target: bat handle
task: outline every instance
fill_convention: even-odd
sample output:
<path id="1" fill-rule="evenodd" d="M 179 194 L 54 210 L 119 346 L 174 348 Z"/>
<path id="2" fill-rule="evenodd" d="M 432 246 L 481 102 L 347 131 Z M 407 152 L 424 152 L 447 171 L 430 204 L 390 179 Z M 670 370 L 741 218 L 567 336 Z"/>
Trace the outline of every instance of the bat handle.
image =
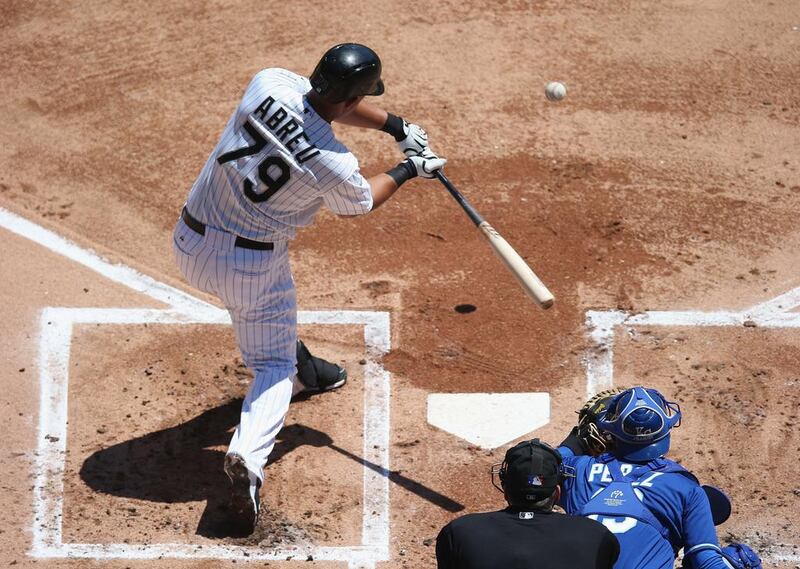
<path id="1" fill-rule="evenodd" d="M 442 169 L 434 170 L 434 174 L 459 204 L 474 224 L 478 226 L 485 221 L 484 219 L 473 207 L 450 181 L 443 172 Z"/>

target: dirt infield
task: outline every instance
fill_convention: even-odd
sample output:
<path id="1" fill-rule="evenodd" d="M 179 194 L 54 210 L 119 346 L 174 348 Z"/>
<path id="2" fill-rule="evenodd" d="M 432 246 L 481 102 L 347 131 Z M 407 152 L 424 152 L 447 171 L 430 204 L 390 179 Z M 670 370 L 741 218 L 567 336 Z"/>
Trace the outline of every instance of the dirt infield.
<path id="1" fill-rule="evenodd" d="M 71 329 L 66 439 L 38 431 L 42 411 L 39 339 L 49 324 L 39 318 L 46 307 L 164 309 L 163 304 L 1 227 L 0 346 L 5 401 L 0 408 L 4 470 L 0 475 L 0 564 L 22 567 L 230 567 L 242 559 L 136 559 L 131 555 L 94 560 L 36 557 L 38 436 L 64 447 L 63 486 L 44 489 L 64 499 L 58 523 L 64 543 L 190 546 L 197 552 L 244 546 L 266 551 L 310 545 L 333 549 L 358 545 L 364 526 L 363 479 L 372 475 L 388 482 L 388 567 L 435 567 L 432 538 L 456 513 L 501 507 L 486 473 L 505 449 L 481 450 L 426 423 L 426 398 L 429 393 L 549 392 L 552 421 L 536 435 L 558 443 L 586 391 L 585 358 L 592 353 L 586 310 L 738 312 L 800 287 L 800 12 L 795 1 L 515 2 L 442 1 L 418 10 L 387 1 L 319 5 L 313 2 L 29 2 L 6 0 L 0 7 L 0 133 L 0 207 L 162 282 L 189 292 L 173 264 L 170 234 L 186 194 L 252 74 L 274 65 L 308 74 L 325 48 L 341 41 L 363 41 L 381 54 L 387 91 L 378 104 L 426 127 L 434 148 L 449 159 L 447 175 L 535 269 L 557 296 L 554 309 L 541 312 L 525 297 L 438 182 L 413 180 L 389 203 L 365 218 L 345 221 L 325 212 L 295 240 L 291 254 L 301 310 L 386 311 L 391 323 L 391 351 L 378 362 L 392 375 L 387 473 L 363 454 L 371 365 L 360 326 L 304 325 L 301 330 L 313 350 L 348 367 L 352 378 L 346 389 L 293 404 L 267 477 L 268 520 L 252 539 L 229 537 L 219 525 L 225 494 L 221 457 L 248 380 L 228 328 L 215 324 L 80 324 Z M 617 384 L 651 383 L 684 405 L 685 421 L 673 438 L 674 455 L 707 482 L 726 488 L 734 497 L 734 514 L 719 536 L 747 541 L 767 556 L 770 568 L 800 564 L 797 403 L 800 398 L 800 328 L 760 326 L 749 321 L 741 326 L 622 326 L 615 334 L 613 368 Z M 389 136 L 336 126 L 368 175 L 385 170 L 400 159 Z M 559 104 L 546 101 L 543 88 L 549 80 L 564 81 L 569 93 Z M 341 562 L 315 560 L 312 566 L 344 566 Z M 462 303 L 476 306 L 472 313 L 455 311 Z"/>

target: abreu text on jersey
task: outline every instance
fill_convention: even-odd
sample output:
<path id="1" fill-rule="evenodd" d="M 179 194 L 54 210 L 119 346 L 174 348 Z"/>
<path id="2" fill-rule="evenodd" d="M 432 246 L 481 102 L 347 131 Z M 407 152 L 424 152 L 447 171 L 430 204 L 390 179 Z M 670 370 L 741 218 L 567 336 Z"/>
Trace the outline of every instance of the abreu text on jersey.
<path id="1" fill-rule="evenodd" d="M 298 163 L 302 164 L 320 153 L 316 146 L 310 142 L 308 137 L 294 118 L 285 119 L 289 116 L 288 111 L 277 103 L 272 96 L 268 96 L 253 112 L 250 116 L 274 134 L 280 141 L 295 157 Z M 267 119 L 267 114 L 275 104 L 275 109 Z"/>

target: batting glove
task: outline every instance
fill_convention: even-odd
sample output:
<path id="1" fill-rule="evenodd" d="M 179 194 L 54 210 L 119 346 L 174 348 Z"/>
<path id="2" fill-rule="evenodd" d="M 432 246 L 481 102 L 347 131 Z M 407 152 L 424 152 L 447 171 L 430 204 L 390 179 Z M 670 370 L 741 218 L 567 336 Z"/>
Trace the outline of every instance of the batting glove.
<path id="1" fill-rule="evenodd" d="M 429 149 L 428 140 L 428 136 L 426 132 L 421 126 L 411 123 L 409 123 L 404 120 L 403 125 L 404 138 L 397 141 L 398 146 L 405 156 L 411 156 L 418 155 Z"/>
<path id="2" fill-rule="evenodd" d="M 387 113 L 387 119 L 381 130 L 391 135 L 396 141 L 401 151 L 406 157 L 423 153 L 428 147 L 428 136 L 425 130 L 417 124 L 410 123 L 398 116 L 391 113 Z"/>
<path id="3" fill-rule="evenodd" d="M 431 151 L 430 148 L 425 148 L 420 154 L 408 157 L 403 163 L 413 168 L 415 175 L 425 178 L 430 179 L 434 177 L 436 171 L 444 167 L 447 161 L 445 158 L 441 158 Z"/>

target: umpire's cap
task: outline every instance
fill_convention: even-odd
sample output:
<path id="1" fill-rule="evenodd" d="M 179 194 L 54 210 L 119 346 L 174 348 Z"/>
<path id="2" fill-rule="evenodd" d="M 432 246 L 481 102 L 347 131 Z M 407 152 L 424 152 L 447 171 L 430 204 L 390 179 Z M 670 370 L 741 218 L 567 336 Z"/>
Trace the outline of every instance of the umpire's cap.
<path id="1" fill-rule="evenodd" d="M 562 460 L 560 454 L 553 448 L 537 439 L 520 442 L 507 451 L 499 474 L 504 491 L 511 501 L 517 505 L 537 502 L 550 497 L 562 479 Z"/>
<path id="2" fill-rule="evenodd" d="M 381 62 L 377 54 L 371 49 L 366 46 L 355 43 L 344 43 L 335 46 L 328 50 L 320 60 L 310 78 L 310 82 L 314 91 L 333 104 L 355 97 L 367 95 L 376 96 L 384 94 L 384 84 L 380 78 L 381 72 Z"/>

